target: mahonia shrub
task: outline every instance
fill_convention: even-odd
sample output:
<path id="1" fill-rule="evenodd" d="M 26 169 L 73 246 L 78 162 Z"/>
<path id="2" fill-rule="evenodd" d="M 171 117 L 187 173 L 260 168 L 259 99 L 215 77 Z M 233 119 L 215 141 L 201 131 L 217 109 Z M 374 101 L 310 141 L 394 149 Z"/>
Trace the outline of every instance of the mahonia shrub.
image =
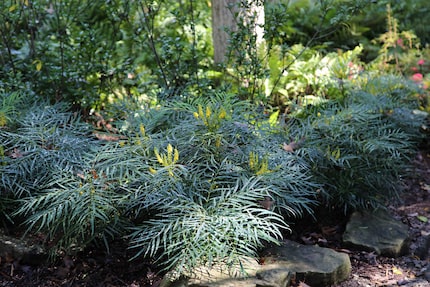
<path id="1" fill-rule="evenodd" d="M 82 122 L 74 113 L 69 112 L 69 107 L 61 104 L 51 105 L 45 102 L 39 102 L 31 105 L 7 127 L 0 129 L 0 137 L 2 144 L 2 156 L 0 170 L 2 177 L 0 189 L 2 193 L 2 200 L 8 203 L 2 211 L 12 220 L 18 218 L 23 219 L 29 231 L 42 232 L 46 238 L 46 242 L 52 242 L 57 248 L 50 249 L 54 254 L 59 248 L 69 251 L 79 249 L 98 238 L 108 241 L 107 235 L 112 236 L 118 234 L 116 226 L 121 226 L 118 207 L 122 196 L 115 191 L 115 179 L 106 177 L 97 171 L 97 150 L 101 148 L 101 143 L 91 136 L 92 127 Z"/>
<path id="2" fill-rule="evenodd" d="M 131 112 L 129 117 L 115 125 L 115 133 L 96 139 L 93 129 L 61 105 L 35 104 L 19 117 L 14 128 L 0 130 L 3 145 L 2 162 L 2 190 L 9 190 L 17 205 L 14 215 L 24 217 L 28 232 L 40 232 L 46 236 L 46 241 L 53 245 L 52 251 L 76 252 L 94 242 L 104 242 L 108 249 L 111 239 L 125 236 L 136 256 L 151 256 L 167 269 L 175 269 L 180 274 L 189 274 L 195 266 L 223 262 L 230 266 L 239 264 L 244 257 L 256 257 L 260 247 L 267 243 L 277 243 L 289 228 L 288 221 L 312 211 L 320 185 L 313 182 L 308 164 L 295 153 L 285 148 L 291 139 L 283 130 L 277 129 L 260 110 L 229 95 L 217 94 L 210 97 L 197 97 Z"/>
<path id="3" fill-rule="evenodd" d="M 313 106 L 309 112 L 307 133 L 305 137 L 305 146 L 301 151 L 311 162 L 317 181 L 324 185 L 326 204 L 342 209 L 346 212 L 350 210 L 382 207 L 387 201 L 396 198 L 401 190 L 400 178 L 406 173 L 408 165 L 422 136 L 419 130 L 427 115 L 417 110 L 419 104 L 415 97 L 416 88 L 405 80 L 398 77 L 375 77 L 363 82 L 361 87 L 355 90 L 351 89 L 342 102 L 331 101 L 323 104 L 318 107 Z"/>
<path id="4" fill-rule="evenodd" d="M 98 143 L 89 137 L 90 127 L 81 122 L 73 113 L 67 111 L 68 107 L 59 104 L 54 106 L 44 103 L 35 103 L 14 121 L 13 129 L 4 128 L 0 130 L 0 137 L 4 151 L 6 155 L 4 164 L 5 168 L 2 172 L 2 186 L 19 197 L 23 195 L 31 195 L 39 190 L 55 174 L 54 170 L 75 171 L 75 167 L 80 165 L 84 160 L 85 153 L 91 150 Z"/>
<path id="5" fill-rule="evenodd" d="M 188 274 L 198 265 L 210 265 L 217 262 L 225 262 L 229 266 L 239 263 L 245 256 L 255 257 L 259 248 L 269 242 L 276 243 L 289 227 L 285 220 L 311 211 L 318 185 L 312 183 L 306 163 L 294 154 L 283 150 L 282 145 L 287 139 L 280 133 L 273 133 L 251 106 L 224 95 L 215 95 L 211 97 L 172 103 L 164 108 L 146 111 L 124 126 L 134 135 L 125 143 L 116 158 L 116 164 L 108 163 L 111 169 L 121 166 L 125 167 L 124 162 L 130 162 L 125 173 L 131 177 L 123 188 L 128 195 L 126 210 L 134 218 L 129 247 L 136 252 L 136 256 L 147 255 L 157 258 L 165 268 Z M 139 163 L 140 167 L 136 169 L 133 162 Z"/>
<path id="6" fill-rule="evenodd" d="M 9 212 L 14 209 L 15 205 L 12 200 L 14 196 L 10 189 L 3 185 L 8 182 L 6 173 L 5 172 L 8 167 L 10 157 L 14 155 L 14 150 L 9 147 L 7 143 L 7 137 L 5 136 L 6 132 L 15 126 L 15 119 L 18 118 L 24 107 L 27 104 L 25 100 L 27 95 L 24 91 L 20 92 L 16 91 L 9 91 L 3 87 L 0 87 L 0 137 L 1 141 L 0 146 L 0 172 L 2 175 L 2 179 L 0 187 L 1 200 L 0 201 L 0 213 L 4 217 L 10 219 Z"/>

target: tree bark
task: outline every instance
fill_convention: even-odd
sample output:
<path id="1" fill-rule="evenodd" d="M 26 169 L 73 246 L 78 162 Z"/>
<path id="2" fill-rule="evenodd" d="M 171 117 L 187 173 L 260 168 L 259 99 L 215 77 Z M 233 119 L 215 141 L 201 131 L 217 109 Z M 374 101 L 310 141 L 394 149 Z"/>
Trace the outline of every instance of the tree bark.
<path id="1" fill-rule="evenodd" d="M 212 32 L 214 51 L 214 61 L 217 65 L 226 61 L 229 44 L 230 34 L 237 32 L 237 25 L 238 21 L 242 21 L 256 36 L 256 46 L 262 42 L 264 32 L 263 28 L 264 22 L 264 0 L 212 0 Z"/>

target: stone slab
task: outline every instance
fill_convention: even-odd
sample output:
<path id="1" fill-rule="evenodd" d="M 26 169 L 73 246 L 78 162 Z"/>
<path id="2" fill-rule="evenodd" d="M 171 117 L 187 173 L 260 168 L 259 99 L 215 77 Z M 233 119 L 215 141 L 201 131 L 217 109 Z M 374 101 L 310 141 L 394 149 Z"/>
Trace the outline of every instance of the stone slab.
<path id="1" fill-rule="evenodd" d="M 368 251 L 375 251 L 378 255 L 382 255 L 390 257 L 398 257 L 408 252 L 408 226 L 399 221 L 394 219 L 388 212 L 381 210 L 374 212 L 354 212 L 351 216 L 343 236 L 343 240 L 345 245 Z"/>
<path id="2" fill-rule="evenodd" d="M 296 274 L 296 281 L 302 281 L 311 286 L 329 286 L 337 284 L 347 279 L 351 272 L 351 264 L 348 254 L 337 252 L 331 249 L 314 246 L 304 245 L 294 242 L 286 240 L 281 246 L 269 248 L 265 252 L 264 260 L 270 264 L 276 264 L 285 268 Z"/>

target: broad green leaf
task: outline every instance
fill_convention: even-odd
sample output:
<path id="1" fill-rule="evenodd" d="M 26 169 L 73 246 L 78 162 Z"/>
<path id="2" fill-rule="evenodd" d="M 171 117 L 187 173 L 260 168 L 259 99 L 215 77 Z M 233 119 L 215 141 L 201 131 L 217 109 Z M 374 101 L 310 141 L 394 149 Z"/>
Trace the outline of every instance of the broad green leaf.
<path id="1" fill-rule="evenodd" d="M 9 7 L 9 12 L 12 12 L 16 10 L 17 6 L 16 4 L 13 5 Z"/>
<path id="2" fill-rule="evenodd" d="M 279 109 L 278 111 L 272 113 L 269 118 L 269 124 L 272 126 L 276 125 L 278 121 L 279 111 L 280 113 Z"/>

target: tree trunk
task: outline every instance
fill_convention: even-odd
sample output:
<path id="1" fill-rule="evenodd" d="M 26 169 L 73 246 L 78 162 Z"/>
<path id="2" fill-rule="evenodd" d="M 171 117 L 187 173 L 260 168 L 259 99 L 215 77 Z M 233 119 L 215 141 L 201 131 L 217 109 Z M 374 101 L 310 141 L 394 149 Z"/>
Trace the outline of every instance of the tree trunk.
<path id="1" fill-rule="evenodd" d="M 214 49 L 214 63 L 219 64 L 225 62 L 229 46 L 229 42 L 230 34 L 237 32 L 237 23 L 241 22 L 245 24 L 250 31 L 256 35 L 256 46 L 263 41 L 264 9 L 263 0 L 212 0 L 212 33 Z"/>

